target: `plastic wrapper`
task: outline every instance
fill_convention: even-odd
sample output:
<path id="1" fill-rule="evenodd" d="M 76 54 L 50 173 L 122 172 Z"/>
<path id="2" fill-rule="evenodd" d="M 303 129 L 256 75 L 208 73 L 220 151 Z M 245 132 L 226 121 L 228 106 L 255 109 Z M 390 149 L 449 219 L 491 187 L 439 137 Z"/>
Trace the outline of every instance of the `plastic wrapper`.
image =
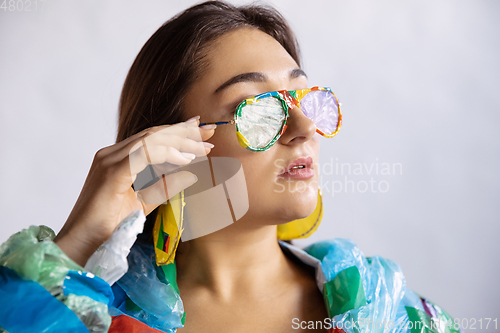
<path id="1" fill-rule="evenodd" d="M 71 260 L 52 240 L 55 236 L 52 230 L 44 226 L 32 226 L 11 236 L 5 243 L 0 246 L 0 297 L 4 298 L 3 304 L 12 304 L 12 306 L 3 308 L 0 312 L 0 324 L 5 330 L 15 332 L 32 332 L 36 331 L 51 332 L 63 331 L 80 332 L 106 332 L 111 323 L 111 318 L 107 312 L 107 305 L 112 299 L 112 293 L 108 284 L 98 277 L 88 273 L 84 273 L 82 268 Z M 84 294 L 91 291 L 93 298 Z"/>
<path id="2" fill-rule="evenodd" d="M 0 312 L 0 325 L 10 332 L 61 332 L 65 330 L 73 332 L 88 332 L 87 328 L 71 310 L 50 293 L 41 285 L 33 281 L 24 280 L 13 270 L 4 266 L 0 266 L 0 300 L 3 306 Z"/>
<path id="3" fill-rule="evenodd" d="M 158 275 L 158 271 L 169 265 L 159 267 L 154 264 L 155 260 L 155 253 L 152 244 L 144 244 L 139 241 L 131 250 L 128 258 L 129 270 L 113 287 L 116 298 L 109 312 L 112 316 L 125 314 L 135 318 L 145 323 L 150 327 L 166 331 L 180 327 L 183 327 L 184 313 L 184 308 L 174 278 L 171 283 L 166 279 L 159 280 Z"/>
<path id="4" fill-rule="evenodd" d="M 111 319 L 108 313 L 108 308 L 106 304 L 100 303 L 84 295 L 78 296 L 70 293 L 64 301 L 65 305 L 76 314 L 81 321 L 87 328 L 89 332 L 107 332 L 111 324 Z"/>
<path id="5" fill-rule="evenodd" d="M 47 227 L 43 226 L 32 226 L 19 232 L 10 237 L 9 240 L 0 246 L 0 265 L 11 268 L 19 274 L 22 278 L 38 282 L 48 290 L 58 287 L 62 287 L 65 275 L 70 270 L 80 270 L 81 267 L 68 258 L 56 244 L 50 241 L 55 237 L 54 232 Z"/>
<path id="6" fill-rule="evenodd" d="M 89 259 L 86 264 L 85 269 L 97 275 L 107 282 L 112 285 L 127 272 L 128 268 L 127 257 L 133 244 L 136 240 L 138 234 L 142 232 L 146 218 L 142 210 L 136 210 L 131 213 L 125 218 L 120 223 L 115 229 L 111 237 L 104 243 L 99 248 Z"/>
<path id="7" fill-rule="evenodd" d="M 447 333 L 460 332 L 446 325 L 451 320 L 450 316 L 435 304 L 420 297 L 412 291 L 406 288 L 405 279 L 398 264 L 390 260 L 377 256 L 366 258 L 352 241 L 344 239 L 336 239 L 329 241 L 318 242 L 305 248 L 304 251 L 321 261 L 321 270 L 318 274 L 324 276 L 321 280 L 325 282 L 318 285 L 323 293 L 329 317 L 337 328 L 347 333 L 374 332 L 378 333 L 391 332 L 405 333 L 420 332 Z"/>

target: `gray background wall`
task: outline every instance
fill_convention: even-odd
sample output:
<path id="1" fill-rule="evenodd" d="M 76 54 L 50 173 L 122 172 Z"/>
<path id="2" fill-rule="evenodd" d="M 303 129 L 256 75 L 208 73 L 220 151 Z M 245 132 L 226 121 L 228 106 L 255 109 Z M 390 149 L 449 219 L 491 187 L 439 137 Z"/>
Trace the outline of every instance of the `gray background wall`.
<path id="1" fill-rule="evenodd" d="M 409 287 L 439 304 L 458 319 L 499 318 L 499 234 L 500 142 L 498 133 L 500 104 L 500 2 L 491 0 L 449 1 L 412 0 L 292 1 L 270 1 L 283 12 L 298 35 L 311 85 L 331 86 L 342 103 L 345 123 L 337 138 L 322 141 L 322 178 L 325 207 L 324 220 L 317 233 L 298 244 L 336 237 L 352 238 L 367 255 L 380 255 L 394 260 L 402 266 Z M 31 224 L 47 224 L 58 232 L 73 207 L 96 151 L 114 142 L 119 94 L 127 71 L 142 45 L 163 22 L 196 1 L 48 1 L 44 9 L 40 0 L 37 11 L 0 11 L 0 124 L 1 154 L 0 167 L 1 195 L 0 242 L 5 241 L 9 235 Z M 385 163 L 396 168 L 388 174 Z"/>

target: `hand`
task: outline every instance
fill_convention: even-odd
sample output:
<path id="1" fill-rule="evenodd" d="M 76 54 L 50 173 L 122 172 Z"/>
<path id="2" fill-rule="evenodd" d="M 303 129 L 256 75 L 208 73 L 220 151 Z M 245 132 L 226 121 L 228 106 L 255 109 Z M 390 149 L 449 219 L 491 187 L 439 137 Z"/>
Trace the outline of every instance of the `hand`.
<path id="1" fill-rule="evenodd" d="M 101 244 L 108 239 L 119 222 L 133 211 L 140 209 L 147 215 L 168 199 L 196 182 L 196 176 L 188 171 L 181 171 L 164 176 L 164 171 L 188 164 L 197 156 L 203 156 L 209 153 L 212 145 L 203 141 L 214 135 L 214 128 L 199 128 L 199 116 L 190 121 L 169 125 L 148 128 L 118 143 L 101 149 L 96 153 L 88 175 L 76 203 L 63 227 L 54 240 L 69 257 L 82 266 Z M 136 193 L 131 186 L 141 171 L 149 165 L 153 165 L 159 177 L 164 179 Z"/>

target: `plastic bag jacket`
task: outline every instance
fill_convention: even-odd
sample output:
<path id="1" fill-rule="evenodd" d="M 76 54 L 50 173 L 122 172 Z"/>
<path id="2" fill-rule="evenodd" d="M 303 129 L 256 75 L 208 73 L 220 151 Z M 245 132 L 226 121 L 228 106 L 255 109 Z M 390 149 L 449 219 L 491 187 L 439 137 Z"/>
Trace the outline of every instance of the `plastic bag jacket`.
<path id="1" fill-rule="evenodd" d="M 105 244 L 93 255 L 99 257 L 93 268 L 94 274 L 79 266 L 66 256 L 52 240 L 55 236 L 53 231 L 46 227 L 33 226 L 11 236 L 8 241 L 0 246 L 0 305 L 0 332 L 174 332 L 185 323 L 186 318 L 176 281 L 175 264 L 156 266 L 154 248 L 140 234 L 129 252 L 122 246 Z M 352 241 L 343 238 L 315 243 L 303 249 L 279 241 L 280 247 L 308 265 L 315 267 L 317 286 L 323 294 L 329 318 L 325 319 L 323 328 L 339 333 L 364 332 L 397 332 L 406 333 L 424 332 L 451 333 L 460 331 L 452 318 L 437 305 L 406 288 L 405 279 L 398 264 L 378 256 L 366 258 Z M 115 232 L 126 232 L 137 235 L 137 225 L 142 226 L 145 220 L 144 213 L 135 211 L 125 218 Z M 124 265 L 120 274 L 115 273 L 121 268 L 107 266 L 120 261 L 119 256 L 126 258 L 128 269 Z M 290 323 L 293 328 L 310 328 L 311 323 L 294 320 Z"/>

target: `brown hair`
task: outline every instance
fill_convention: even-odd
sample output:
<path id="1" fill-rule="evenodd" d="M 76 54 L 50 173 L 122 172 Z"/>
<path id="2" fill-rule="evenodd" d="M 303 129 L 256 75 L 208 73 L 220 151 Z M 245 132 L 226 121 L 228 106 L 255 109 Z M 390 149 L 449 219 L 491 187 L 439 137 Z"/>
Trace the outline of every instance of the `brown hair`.
<path id="1" fill-rule="evenodd" d="M 182 109 L 185 96 L 191 85 L 201 73 L 206 65 L 203 61 L 207 49 L 214 40 L 226 33 L 245 26 L 255 27 L 271 36 L 280 43 L 300 67 L 300 58 L 297 40 L 283 16 L 274 8 L 261 5 L 252 5 L 237 7 L 222 1 L 207 1 L 187 9 L 166 22 L 154 33 L 142 48 L 131 67 L 127 76 L 122 90 L 119 107 L 118 131 L 116 141 L 121 141 L 149 127 L 168 124 L 174 124 L 185 120 Z M 157 209 L 148 216 L 148 224 L 156 218 Z"/>

